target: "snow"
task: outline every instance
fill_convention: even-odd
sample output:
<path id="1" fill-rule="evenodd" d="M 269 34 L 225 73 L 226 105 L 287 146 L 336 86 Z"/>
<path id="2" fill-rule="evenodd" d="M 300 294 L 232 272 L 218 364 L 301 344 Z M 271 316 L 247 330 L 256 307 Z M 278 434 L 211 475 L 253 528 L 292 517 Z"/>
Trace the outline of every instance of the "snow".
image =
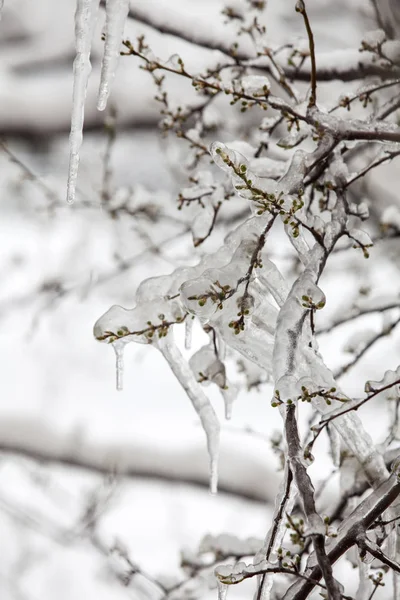
<path id="1" fill-rule="evenodd" d="M 380 220 L 383 227 L 391 227 L 396 230 L 400 230 L 400 211 L 399 207 L 393 205 L 386 208 L 381 215 L 381 219 Z"/>
<path id="2" fill-rule="evenodd" d="M 396 64 L 400 61 L 400 42 L 396 40 L 386 40 L 382 45 L 382 51 L 385 57 L 386 57 L 391 61 Z"/>
<path id="3" fill-rule="evenodd" d="M 377 30 L 370 31 L 364 34 L 363 39 L 363 40 L 367 45 L 372 47 L 376 47 L 384 42 L 386 38 L 386 36 L 385 32 L 381 29 L 377 29 Z"/>
<path id="4" fill-rule="evenodd" d="M 268 78 L 264 76 L 254 75 L 242 77 L 240 81 L 242 86 L 245 93 L 250 95 L 262 97 L 268 95 L 271 86 L 270 82 Z"/>
<path id="5" fill-rule="evenodd" d="M 243 539 L 231 534 L 222 534 L 216 535 L 207 534 L 200 543 L 199 551 L 203 553 L 212 552 L 215 554 L 219 553 L 226 556 L 232 555 L 235 556 L 245 556 L 252 555 L 258 551 L 263 541 L 258 538 L 251 538 Z"/>

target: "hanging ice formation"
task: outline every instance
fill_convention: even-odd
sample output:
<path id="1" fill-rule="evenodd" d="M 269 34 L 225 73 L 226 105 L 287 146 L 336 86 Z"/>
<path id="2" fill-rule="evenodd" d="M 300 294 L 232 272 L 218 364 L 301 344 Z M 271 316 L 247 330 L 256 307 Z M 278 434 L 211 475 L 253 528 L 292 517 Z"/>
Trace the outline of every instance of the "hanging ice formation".
<path id="1" fill-rule="evenodd" d="M 123 358 L 124 344 L 120 342 L 115 342 L 113 345 L 116 357 L 116 389 L 121 392 L 123 388 L 123 373 L 124 365 Z"/>
<path id="2" fill-rule="evenodd" d="M 79 155 L 83 137 L 84 109 L 88 82 L 91 70 L 90 56 L 92 39 L 97 17 L 100 0 L 77 0 L 77 4 L 75 16 L 75 37 L 76 55 L 73 67 L 74 78 L 73 89 L 73 100 L 70 137 L 70 152 L 67 191 L 67 202 L 71 204 L 75 200 L 79 161 Z M 105 45 L 102 66 L 98 103 L 98 110 L 105 109 L 112 81 L 118 64 L 119 50 L 123 34 L 123 30 L 129 7 L 129 0 L 106 0 L 106 18 Z"/>
<path id="3" fill-rule="evenodd" d="M 102 63 L 101 76 L 97 107 L 101 111 L 105 109 L 109 95 L 111 86 L 118 64 L 120 47 L 123 36 L 125 22 L 129 11 L 129 0 L 106 0 L 106 21 L 105 44 Z"/>
<path id="4" fill-rule="evenodd" d="M 71 121 L 71 128 L 69 141 L 70 145 L 70 152 L 68 182 L 67 187 L 67 203 L 73 203 L 75 199 L 75 193 L 79 162 L 79 154 L 83 139 L 84 105 L 86 96 L 88 80 L 91 70 L 90 55 L 93 30 L 95 24 L 99 0 L 77 0 L 77 6 L 75 16 L 75 37 L 76 55 L 73 67 L 74 78 L 73 91 L 73 101 Z"/>

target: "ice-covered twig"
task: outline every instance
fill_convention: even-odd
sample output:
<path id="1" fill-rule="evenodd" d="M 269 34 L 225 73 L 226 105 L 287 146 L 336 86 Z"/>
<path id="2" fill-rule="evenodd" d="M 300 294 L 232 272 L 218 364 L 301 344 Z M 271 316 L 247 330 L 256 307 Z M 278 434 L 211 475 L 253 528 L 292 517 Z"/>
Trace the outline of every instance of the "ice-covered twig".
<path id="1" fill-rule="evenodd" d="M 373 299 L 365 305 L 363 304 L 355 308 L 351 308 L 347 313 L 342 310 L 340 314 L 329 323 L 323 327 L 317 329 L 317 334 L 323 334 L 328 333 L 337 327 L 348 322 L 372 313 L 382 313 L 389 310 L 400 308 L 400 299 L 396 298 L 380 299 L 379 298 L 375 301 Z"/>
<path id="2" fill-rule="evenodd" d="M 398 319 L 393 320 L 389 325 L 385 324 L 382 329 L 378 332 L 372 337 L 355 353 L 353 357 L 348 363 L 336 370 L 335 374 L 335 378 L 339 378 L 349 371 L 362 357 L 374 344 L 384 337 L 390 335 L 395 328 L 400 324 L 400 318 L 396 318 Z"/>
<path id="3" fill-rule="evenodd" d="M 377 559 L 384 564 L 390 568 L 400 574 L 400 564 L 393 560 L 385 554 L 377 544 L 369 539 L 365 532 L 361 532 L 357 537 L 356 542 L 360 549 L 364 554 L 368 552 Z"/>
<path id="4" fill-rule="evenodd" d="M 370 400 L 379 394 L 388 390 L 395 386 L 400 384 L 400 378 L 399 378 L 375 390 L 364 399 L 358 402 L 352 402 L 349 407 L 345 409 L 341 409 L 337 412 L 335 412 L 331 415 L 323 419 L 319 422 L 318 426 L 325 426 L 337 418 L 342 416 L 347 413 L 358 410 L 362 406 Z"/>
<path id="5" fill-rule="evenodd" d="M 309 46 L 311 63 L 311 92 L 308 105 L 310 107 L 315 106 L 316 102 L 317 78 L 317 74 L 315 54 L 315 47 L 314 38 L 307 12 L 306 7 L 304 0 L 298 0 L 296 4 L 296 11 L 302 15 L 306 29 L 309 42 Z"/>
<path id="6" fill-rule="evenodd" d="M 197 19 L 197 25 L 196 30 L 188 26 L 189 21 L 188 16 L 183 13 L 178 16 L 176 12 L 173 13 L 159 0 L 150 6 L 139 4 L 132 4 L 129 11 L 129 17 L 160 32 L 174 36 L 206 49 L 217 50 L 232 60 L 232 46 L 237 38 L 229 34 L 221 28 L 219 34 L 214 29 L 210 31 L 208 19 Z M 318 81 L 331 81 L 336 80 L 351 81 L 373 76 L 387 78 L 395 76 L 400 70 L 372 60 L 374 57 L 366 53 L 360 54 L 357 49 L 348 48 L 338 51 L 321 52 L 316 54 L 316 75 Z M 246 48 L 242 43 L 235 53 L 235 60 L 248 64 L 268 73 L 272 72 L 274 67 L 266 57 L 257 58 L 253 56 L 254 52 L 250 47 Z M 310 82 L 310 67 L 307 61 L 301 67 L 291 66 L 284 60 L 278 61 L 287 79 Z"/>
<path id="7" fill-rule="evenodd" d="M 332 566 L 325 549 L 325 526 L 322 519 L 316 510 L 314 495 L 314 489 L 310 478 L 307 472 L 302 455 L 295 412 L 296 409 L 294 405 L 289 405 L 286 410 L 285 421 L 285 436 L 288 449 L 288 460 L 299 494 L 307 521 L 308 530 L 313 543 L 314 549 L 320 569 L 326 584 L 329 600 L 340 600 L 342 595 L 338 582 L 334 579 L 333 575 Z"/>
<path id="8" fill-rule="evenodd" d="M 296 489 L 292 486 L 293 478 L 292 471 L 286 461 L 284 475 L 279 492 L 275 500 L 275 506 L 272 520 L 272 524 L 266 536 L 263 546 L 256 554 L 254 560 L 254 565 L 261 560 L 265 560 L 268 565 L 273 556 L 281 545 L 286 531 L 286 524 L 284 520 L 284 515 L 291 513 L 296 496 Z M 273 583 L 273 572 L 263 574 L 259 577 L 257 598 L 262 598 L 265 600 L 269 600 L 269 596 Z"/>
<path id="9" fill-rule="evenodd" d="M 382 515 L 392 504 L 400 494 L 400 486 L 399 471 L 398 466 L 389 477 L 375 490 L 347 517 L 342 522 L 337 531 L 337 537 L 331 540 L 327 549 L 327 557 L 332 565 L 352 546 L 357 543 L 357 537 L 368 529 L 380 515 Z M 286 593 L 283 600 L 305 600 L 313 589 L 314 585 L 306 581 L 298 581 L 293 584 Z M 315 554 L 311 554 L 308 560 L 305 574 L 312 579 L 319 581 L 322 576 L 321 568 L 316 562 Z"/>

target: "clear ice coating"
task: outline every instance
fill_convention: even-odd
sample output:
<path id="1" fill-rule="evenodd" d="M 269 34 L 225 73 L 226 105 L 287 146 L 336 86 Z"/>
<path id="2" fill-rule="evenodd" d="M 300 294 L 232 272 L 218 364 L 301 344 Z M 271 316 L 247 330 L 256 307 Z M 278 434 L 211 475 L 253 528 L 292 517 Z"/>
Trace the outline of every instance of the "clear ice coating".
<path id="1" fill-rule="evenodd" d="M 75 200 L 79 161 L 79 154 L 83 138 L 84 108 L 88 81 L 91 70 L 90 56 L 93 31 L 96 20 L 98 6 L 100 0 L 77 0 L 77 4 L 75 16 L 75 37 L 76 55 L 73 66 L 74 81 L 73 86 L 73 100 L 69 143 L 70 147 L 69 168 L 67 188 L 67 202 L 71 204 Z"/>
<path id="2" fill-rule="evenodd" d="M 226 386 L 226 373 L 225 366 L 216 354 L 214 348 L 212 341 L 211 343 L 199 349 L 189 360 L 189 364 L 194 374 L 198 381 L 206 383 L 208 382 L 216 384 L 219 388 L 224 389 Z"/>
<path id="3" fill-rule="evenodd" d="M 120 52 L 120 48 L 123 36 L 125 22 L 129 11 L 129 0 L 106 0 L 106 13 L 105 44 L 101 72 L 101 78 L 97 106 L 98 110 L 105 110 L 110 92 L 111 85 L 115 75 L 119 60 Z"/>

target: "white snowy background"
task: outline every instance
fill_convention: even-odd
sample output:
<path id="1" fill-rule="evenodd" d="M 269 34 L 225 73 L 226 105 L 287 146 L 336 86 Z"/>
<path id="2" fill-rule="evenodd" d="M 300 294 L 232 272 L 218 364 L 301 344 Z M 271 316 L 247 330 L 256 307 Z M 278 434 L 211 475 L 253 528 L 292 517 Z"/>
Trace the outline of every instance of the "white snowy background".
<path id="1" fill-rule="evenodd" d="M 113 350 L 95 342 L 92 335 L 93 322 L 112 304 L 131 305 L 137 285 L 146 277 L 169 271 L 193 257 L 190 235 L 178 235 L 184 229 L 182 217 L 176 210 L 176 197 L 184 177 L 176 167 L 176 142 L 161 141 L 156 130 L 158 110 L 151 81 L 132 57 L 121 60 L 110 100 L 117 111 L 118 132 L 111 161 L 113 187 L 134 188 L 139 204 L 154 203 L 173 218 L 155 227 L 128 219 L 114 221 L 99 207 L 106 136 L 101 126 L 105 116 L 95 109 L 102 44 L 100 37 L 104 16 L 101 12 L 94 43 L 94 64 L 86 106 L 86 123 L 96 131 L 84 133 L 76 204 L 71 207 L 65 201 L 72 86 L 74 0 L 6 0 L 0 25 L 0 131 L 11 150 L 59 200 L 50 212 L 44 190 L 0 149 L 0 273 L 0 320 L 1 368 L 0 393 L 0 600 L 67 600 L 147 597 L 140 578 L 128 590 L 107 573 L 111 563 L 77 529 L 92 493 L 110 495 L 97 530 L 103 544 L 110 547 L 117 541 L 127 547 L 131 559 L 154 577 L 179 576 L 180 550 L 195 549 L 205 533 L 226 533 L 264 538 L 279 480 L 278 464 L 267 439 L 281 426 L 279 413 L 270 407 L 271 387 L 264 384 L 259 391 L 241 392 L 234 406 L 232 421 L 222 430 L 221 486 L 240 493 L 210 496 L 207 489 L 207 459 L 204 435 L 188 400 L 156 349 L 141 346 L 127 349 L 124 391 L 116 392 Z M 326 317 L 339 311 L 344 296 L 369 285 L 374 295 L 399 293 L 398 264 L 382 262 L 381 248 L 371 253 L 368 269 L 360 255 L 345 269 L 339 252 L 321 284 L 328 298 Z M 308 1 L 318 51 L 358 47 L 362 32 L 371 28 L 372 15 L 368 1 L 342 2 Z M 182 27 L 223 31 L 222 2 L 211 0 L 155 2 L 141 2 L 161 18 L 182 20 Z M 400 339 L 394 335 L 378 344 L 342 383 L 348 393 L 360 394 L 367 379 L 380 379 L 385 369 L 398 367 Z M 199 69 L 216 54 L 129 21 L 124 34 L 132 39 L 143 31 L 155 52 L 165 58 L 177 51 L 194 71 Z M 269 0 L 266 25 L 274 43 L 278 44 L 305 33 L 290 1 Z M 398 176 L 392 164 L 373 177 L 377 202 L 398 203 Z M 352 329 L 321 338 L 321 351 L 333 368 L 350 359 L 343 349 Z M 387 417 L 375 404 L 362 412 L 366 427 L 375 441 L 382 441 Z M 321 441 L 319 458 L 310 470 L 318 483 L 326 474 L 326 444 Z M 95 469 L 116 467 L 136 473 L 135 477 L 116 476 L 110 485 Z M 343 83 L 321 86 L 320 99 L 332 104 L 343 90 Z M 40 461 L 45 456 L 88 462 L 95 470 Z M 286 248 L 277 234 L 272 250 L 284 270 Z M 173 94 L 184 99 L 192 90 L 179 82 L 171 82 Z M 118 260 L 137 256 L 131 268 L 118 276 Z M 252 587 L 244 584 L 231 591 L 236 596 L 249 597 Z M 223 409 L 219 394 L 208 388 L 221 418 Z M 144 251 L 150 243 L 163 248 L 160 256 Z M 222 234 L 218 233 L 202 251 L 216 248 Z M 56 294 L 58 282 L 69 290 L 60 297 Z M 194 347 L 201 346 L 201 333 L 196 333 Z M 358 321 L 355 328 L 362 331 L 365 322 Z M 93 204 L 85 208 L 83 198 Z"/>

